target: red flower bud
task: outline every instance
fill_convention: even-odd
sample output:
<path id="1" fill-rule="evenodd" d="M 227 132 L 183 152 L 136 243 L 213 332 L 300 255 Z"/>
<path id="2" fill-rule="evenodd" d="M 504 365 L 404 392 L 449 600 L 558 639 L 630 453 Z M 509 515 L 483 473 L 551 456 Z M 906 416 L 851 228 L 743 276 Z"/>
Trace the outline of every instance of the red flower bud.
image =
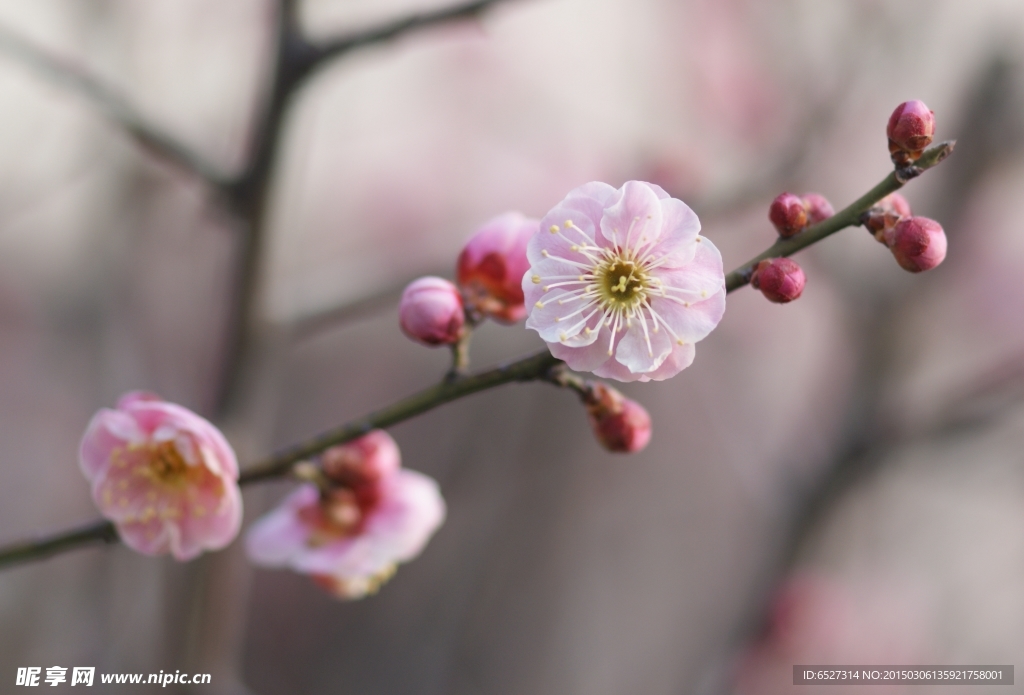
<path id="1" fill-rule="evenodd" d="M 897 165 L 907 164 L 917 159 L 922 151 L 932 142 L 935 129 L 934 113 L 921 101 L 914 100 L 900 104 L 891 115 L 887 128 L 890 152 L 893 160 Z"/>
<path id="2" fill-rule="evenodd" d="M 775 303 L 787 303 L 800 297 L 806 282 L 805 274 L 797 263 L 788 258 L 774 258 L 761 261 L 754 270 L 751 279 L 751 285 L 762 292 L 766 298 Z"/>
<path id="3" fill-rule="evenodd" d="M 593 383 L 585 400 L 588 416 L 597 439 L 607 450 L 614 452 L 632 453 L 644 449 L 650 440 L 652 427 L 650 416 L 642 406 L 634 401 L 625 397 L 618 391 L 602 383 Z"/>
<path id="4" fill-rule="evenodd" d="M 822 195 L 815 193 L 807 193 L 802 197 L 802 201 L 806 210 L 809 224 L 816 224 L 836 214 L 830 202 Z"/>
<path id="5" fill-rule="evenodd" d="M 947 240 L 941 225 L 933 220 L 921 217 L 910 217 L 902 220 L 885 233 L 885 242 L 901 267 L 910 272 L 922 272 L 936 267 L 944 260 L 947 249 Z"/>
<path id="6" fill-rule="evenodd" d="M 522 287 L 523 276 L 530 267 L 526 252 L 527 241 L 539 230 L 539 220 L 527 218 L 518 212 L 510 212 L 499 216 L 485 223 L 467 242 L 459 256 L 457 264 L 457 282 L 462 289 L 468 305 L 483 315 L 503 323 L 514 323 L 525 317 L 524 294 Z"/>
<path id="7" fill-rule="evenodd" d="M 791 237 L 798 233 L 807 226 L 808 220 L 807 210 L 802 199 L 791 193 L 785 192 L 776 197 L 771 204 L 769 212 L 769 218 L 781 237 Z"/>
<path id="8" fill-rule="evenodd" d="M 457 343 L 463 333 L 465 317 L 461 298 L 458 289 L 451 283 L 441 278 L 433 277 L 423 277 L 411 283 L 404 291 L 400 302 L 399 313 L 401 328 L 406 335 L 417 342 L 432 346 Z"/>

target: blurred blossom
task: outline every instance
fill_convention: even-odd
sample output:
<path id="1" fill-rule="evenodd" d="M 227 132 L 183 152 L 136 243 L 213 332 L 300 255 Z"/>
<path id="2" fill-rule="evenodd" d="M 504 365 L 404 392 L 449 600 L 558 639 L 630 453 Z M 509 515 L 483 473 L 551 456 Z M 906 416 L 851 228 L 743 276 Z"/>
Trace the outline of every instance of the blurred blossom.
<path id="1" fill-rule="evenodd" d="M 807 193 L 802 196 L 803 203 L 806 210 L 809 224 L 816 224 L 836 214 L 830 202 L 822 195 L 815 193 Z"/>
<path id="2" fill-rule="evenodd" d="M 509 212 L 494 218 L 483 225 L 467 242 L 459 256 L 457 264 L 457 279 L 468 306 L 483 315 L 504 323 L 514 323 L 526 317 L 522 284 L 523 277 L 529 267 L 526 252 L 527 242 L 539 229 L 539 220 L 528 218 L 517 212 Z"/>
<path id="3" fill-rule="evenodd" d="M 286 498 L 278 508 L 262 518 L 248 531 L 246 543 L 249 556 L 255 563 L 270 567 L 286 567 L 310 575 L 320 585 L 340 598 L 355 599 L 373 593 L 394 574 L 397 564 L 415 558 L 445 518 L 445 505 L 435 481 L 417 472 L 401 469 L 397 446 L 386 432 L 375 431 L 354 442 L 330 449 L 324 455 L 324 471 L 337 486 L 323 491 L 313 484 L 303 485 Z"/>
<path id="4" fill-rule="evenodd" d="M 618 190 L 597 181 L 576 188 L 541 220 L 541 230 L 527 245 L 531 268 L 522 281 L 529 314 L 526 327 L 537 331 L 555 356 L 565 361 L 571 368 L 622 381 L 662 380 L 673 376 L 693 362 L 694 344 L 707 336 L 718 324 L 725 310 L 724 274 L 721 255 L 711 241 L 699 236 L 700 222 L 692 209 L 652 184 L 630 180 Z"/>
<path id="5" fill-rule="evenodd" d="M 238 466 L 234 452 L 221 433 L 210 423 L 187 409 L 143 392 L 131 392 L 120 398 L 116 410 L 102 409 L 92 418 L 80 445 L 80 467 L 92 485 L 93 497 L 103 515 L 114 522 L 124 543 L 138 552 L 154 555 L 170 552 L 177 560 L 191 560 L 203 551 L 223 548 L 237 536 L 241 522 L 242 502 L 237 482 Z"/>
<path id="6" fill-rule="evenodd" d="M 408 285 L 400 299 L 399 314 L 400 326 L 405 334 L 414 341 L 431 346 L 457 343 L 463 334 L 465 314 L 460 295 L 457 288 L 450 282 L 441 278 L 428 276 L 416 280 Z"/>

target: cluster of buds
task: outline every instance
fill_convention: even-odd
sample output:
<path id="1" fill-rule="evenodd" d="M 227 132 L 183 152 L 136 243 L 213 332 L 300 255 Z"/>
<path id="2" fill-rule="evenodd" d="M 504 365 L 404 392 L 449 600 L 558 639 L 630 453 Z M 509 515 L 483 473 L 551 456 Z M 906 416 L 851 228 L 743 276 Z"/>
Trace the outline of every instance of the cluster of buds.
<path id="1" fill-rule="evenodd" d="M 889 150 L 893 163 L 899 167 L 905 166 L 917 160 L 932 141 L 935 130 L 935 121 L 934 114 L 921 100 L 912 100 L 901 104 L 894 110 L 888 122 L 887 131 Z"/>
<path id="2" fill-rule="evenodd" d="M 881 243 L 888 247 L 901 267 L 910 272 L 922 272 L 938 266 L 945 258 L 947 247 L 947 240 L 942 227 L 938 222 L 924 217 L 913 217 L 909 203 L 898 193 L 892 193 L 867 212 L 863 219 L 863 224 L 875 237 Z"/>
<path id="3" fill-rule="evenodd" d="M 275 510 L 256 522 L 246 536 L 248 556 L 258 564 L 271 567 L 285 566 L 310 576 L 319 585 L 340 598 L 353 599 L 372 594 L 393 575 L 398 564 L 417 556 L 445 517 L 445 506 L 435 481 L 421 474 L 401 468 L 399 447 L 386 432 L 375 430 L 352 442 L 329 449 L 322 456 L 320 469 L 312 466 L 299 470 L 300 476 L 312 479 L 317 483 L 302 485 Z"/>
<path id="4" fill-rule="evenodd" d="M 778 196 L 772 201 L 769 211 L 769 218 L 779 235 L 784 238 L 794 236 L 810 225 L 816 224 L 834 215 L 834 209 L 825 197 L 816 193 L 808 193 L 802 196 L 784 192 Z"/>
<path id="5" fill-rule="evenodd" d="M 537 232 L 539 221 L 511 211 L 487 222 L 470 237 L 457 259 L 457 285 L 439 277 L 423 277 L 410 284 L 404 291 L 399 307 L 400 325 L 404 333 L 414 341 L 430 346 L 455 345 L 462 341 L 473 324 L 485 318 L 508 324 L 522 320 L 526 314 L 522 284 L 522 278 L 529 266 L 526 251 L 527 241 Z"/>

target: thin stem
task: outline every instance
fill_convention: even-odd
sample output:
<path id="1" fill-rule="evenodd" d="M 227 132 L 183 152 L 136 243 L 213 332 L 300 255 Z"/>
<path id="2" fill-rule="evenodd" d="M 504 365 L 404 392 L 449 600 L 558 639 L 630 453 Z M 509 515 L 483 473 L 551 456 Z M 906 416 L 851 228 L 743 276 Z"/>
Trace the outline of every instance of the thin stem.
<path id="1" fill-rule="evenodd" d="M 730 273 L 726 277 L 726 289 L 730 292 L 749 283 L 754 267 L 762 260 L 779 257 L 787 257 L 847 227 L 860 225 L 861 216 L 884 197 L 900 189 L 908 181 L 944 160 L 953 150 L 956 141 L 947 141 L 934 146 L 925 151 L 912 167 L 894 171 L 860 198 L 836 214 L 790 238 L 780 238 L 768 249 Z"/>
<path id="2" fill-rule="evenodd" d="M 197 176 L 216 189 L 223 189 L 227 184 L 228 176 L 169 134 L 148 121 L 112 88 L 68 62 L 50 54 L 0 25 L 0 49 L 18 59 L 21 63 L 50 80 L 63 85 L 85 97 L 99 107 L 109 119 L 116 123 L 146 149 L 186 171 Z"/>
<path id="3" fill-rule="evenodd" d="M 475 18 L 488 8 L 506 0 L 471 0 L 473 1 L 434 11 L 411 15 L 378 27 L 349 36 L 336 38 L 316 46 L 312 62 L 318 64 L 363 46 L 392 39 L 410 31 L 449 22 L 454 20 Z"/>
<path id="4" fill-rule="evenodd" d="M 43 538 L 17 542 L 0 549 L 0 568 L 29 561 L 42 559 L 49 556 L 97 542 L 116 543 L 119 539 L 115 527 L 110 521 L 99 520 L 72 530 L 62 532 Z"/>
<path id="5" fill-rule="evenodd" d="M 349 442 L 372 430 L 392 426 L 444 404 L 475 393 L 515 381 L 544 381 L 585 394 L 587 383 L 568 372 L 564 364 L 545 349 L 511 363 L 474 374 L 448 379 L 358 419 L 327 431 L 246 468 L 239 480 L 240 486 L 278 478 L 291 473 L 295 464 L 315 456 L 332 446 Z M 726 288 L 728 293 L 748 283 L 751 270 L 757 262 L 766 258 L 790 255 L 846 227 L 859 224 L 860 216 L 885 196 L 903 186 L 906 181 L 941 162 L 953 150 L 953 143 L 942 143 L 926 151 L 912 168 L 894 172 L 855 202 L 832 217 L 789 239 L 781 239 L 766 251 L 726 276 Z M 98 541 L 115 542 L 116 534 L 110 522 L 100 521 L 84 527 L 55 534 L 42 540 L 24 541 L 0 548 L 0 567 L 33 560 Z"/>

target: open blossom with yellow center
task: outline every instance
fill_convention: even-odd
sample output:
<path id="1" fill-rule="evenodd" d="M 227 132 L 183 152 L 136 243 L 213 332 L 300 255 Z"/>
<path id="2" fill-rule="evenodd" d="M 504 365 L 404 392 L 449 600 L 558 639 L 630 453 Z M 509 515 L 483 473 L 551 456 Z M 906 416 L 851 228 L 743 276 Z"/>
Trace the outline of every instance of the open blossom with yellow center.
<path id="1" fill-rule="evenodd" d="M 718 324 L 725 310 L 725 280 L 720 252 L 708 239 L 700 236 L 700 221 L 690 208 L 655 185 L 632 180 L 617 190 L 597 181 L 576 188 L 546 216 L 526 249 L 531 266 L 522 280 L 529 317 L 525 326 L 537 331 L 548 344 L 553 355 L 565 361 L 570 368 L 622 381 L 644 381 L 670 378 L 693 362 L 696 343 L 706 337 Z"/>
<path id="2" fill-rule="evenodd" d="M 190 560 L 205 550 L 219 549 L 230 543 L 239 531 L 242 512 L 241 495 L 237 484 L 238 466 L 234 452 L 221 433 L 209 422 L 187 409 L 142 392 L 132 392 L 122 397 L 115 410 L 102 409 L 92 419 L 80 445 L 80 466 L 92 485 L 93 497 L 103 515 L 114 522 L 123 541 L 134 550 L 151 555 L 170 553 L 179 560 Z"/>

